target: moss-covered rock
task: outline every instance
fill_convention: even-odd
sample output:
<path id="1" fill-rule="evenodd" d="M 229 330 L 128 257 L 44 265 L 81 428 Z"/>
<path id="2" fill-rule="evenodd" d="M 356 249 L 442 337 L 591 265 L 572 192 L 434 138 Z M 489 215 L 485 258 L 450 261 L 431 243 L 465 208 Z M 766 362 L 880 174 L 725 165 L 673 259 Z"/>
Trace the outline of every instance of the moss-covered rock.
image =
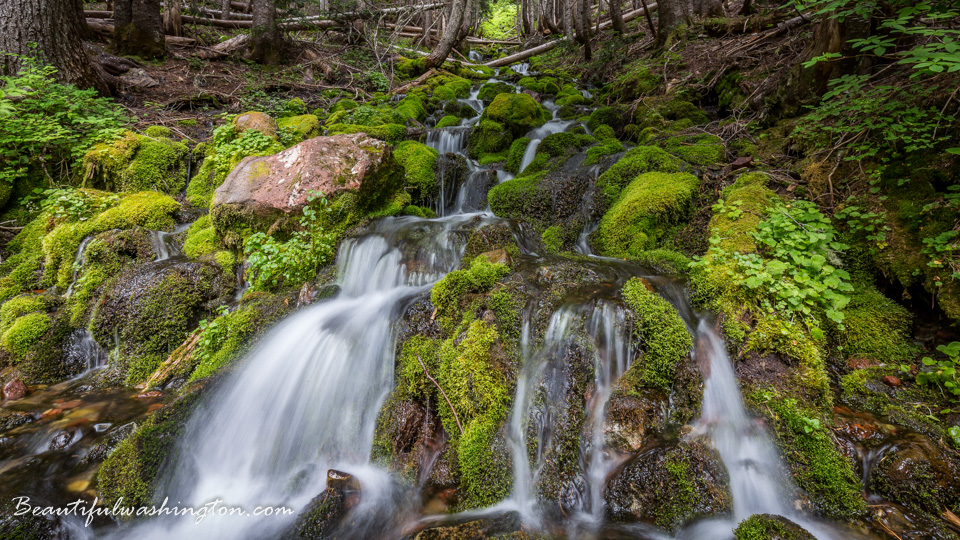
<path id="1" fill-rule="evenodd" d="M 154 190 L 169 194 L 178 194 L 186 184 L 187 157 L 189 150 L 183 142 L 176 142 L 164 135 L 154 136 L 147 134 L 141 135 L 131 132 L 125 132 L 123 136 L 115 141 L 96 145 L 85 154 L 83 160 L 83 186 L 114 191 L 136 192 L 146 190 Z"/>
<path id="2" fill-rule="evenodd" d="M 646 173 L 636 177 L 624 190 L 619 199 L 602 218 L 593 239 L 600 253 L 611 256 L 628 257 L 656 247 L 659 240 L 665 235 L 668 228 L 679 221 L 690 210 L 690 203 L 699 185 L 699 180 L 690 173 Z"/>
<path id="3" fill-rule="evenodd" d="M 659 75 L 652 71 L 643 60 L 637 60 L 624 67 L 626 68 L 618 75 L 613 84 L 613 90 L 616 92 L 620 99 L 626 102 L 633 101 L 652 94 L 657 91 L 662 79 Z"/>
<path id="4" fill-rule="evenodd" d="M 64 290 L 68 287 L 73 277 L 72 262 L 83 239 L 88 236 L 114 229 L 127 229 L 139 226 L 144 228 L 156 230 L 171 230 L 174 225 L 172 214 L 181 208 L 174 199 L 156 192 L 147 191 L 129 195 L 119 199 L 109 194 L 91 192 L 92 196 L 114 205 L 91 218 L 81 221 L 64 221 L 58 224 L 42 238 L 42 248 L 44 256 L 43 284 L 50 286 L 56 285 Z"/>
<path id="5" fill-rule="evenodd" d="M 649 283 L 639 278 L 633 278 L 624 285 L 622 292 L 624 301 L 634 314 L 634 334 L 643 352 L 633 363 L 624 378 L 629 383 L 636 387 L 643 386 L 669 390 L 673 385 L 676 372 L 689 354 L 693 345 L 690 333 L 676 309 L 649 288 Z"/>
<path id="6" fill-rule="evenodd" d="M 441 129 L 447 127 L 459 126 L 460 121 L 459 116 L 453 115 L 446 115 L 439 120 L 434 128 Z"/>
<path id="7" fill-rule="evenodd" d="M 468 155 L 474 159 L 481 159 L 484 155 L 500 153 L 508 149 L 513 141 L 513 137 L 510 131 L 505 129 L 503 125 L 497 122 L 487 119 L 482 118 L 474 128 L 471 133 L 468 142 Z"/>
<path id="8" fill-rule="evenodd" d="M 790 464 L 796 483 L 810 498 L 811 502 L 818 512 L 835 519 L 848 519 L 863 516 L 867 509 L 863 496 L 863 486 L 848 461 L 835 445 L 827 423 L 828 419 L 815 409 L 804 405 L 796 399 L 784 397 L 769 389 L 755 391 L 746 395 L 748 403 L 758 412 L 767 419 L 775 434 L 782 454 Z"/>
<path id="9" fill-rule="evenodd" d="M 400 124 L 386 124 L 374 126 L 350 124 L 337 124 L 328 125 L 326 131 L 328 135 L 354 134 L 363 133 L 376 138 L 392 143 L 398 143 L 404 140 L 406 136 L 406 129 L 404 125 Z"/>
<path id="10" fill-rule="evenodd" d="M 912 316 L 907 310 L 872 287 L 864 286 L 851 296 L 850 302 L 844 310 L 843 330 L 837 329 L 837 340 L 846 358 L 861 358 L 881 363 L 904 363 L 912 359 L 919 350 L 910 342 L 910 332 L 912 324 Z"/>
<path id="11" fill-rule="evenodd" d="M 160 469 L 174 450 L 187 422 L 201 395 L 202 391 L 194 391 L 185 394 L 158 410 L 145 420 L 131 435 L 126 438 L 110 453 L 97 472 L 97 494 L 110 507 L 122 498 L 123 505 L 135 507 L 152 503 Z"/>
<path id="12" fill-rule="evenodd" d="M 118 343 L 117 356 L 111 359 L 111 366 L 121 372 L 129 383 L 137 383 L 148 377 L 197 325 L 202 316 L 216 304 L 223 301 L 232 290 L 234 283 L 233 276 L 224 276 L 220 267 L 207 262 L 180 262 L 169 265 L 153 265 L 136 268 L 118 277 L 95 308 L 90 320 L 90 331 L 100 343 Z"/>
<path id="13" fill-rule="evenodd" d="M 404 168 L 406 187 L 414 204 L 427 206 L 436 199 L 438 192 L 438 187 L 436 179 L 436 167 L 438 152 L 424 144 L 414 141 L 404 141 L 395 147 L 393 154 L 398 163 Z"/>
<path id="14" fill-rule="evenodd" d="M 266 136 L 271 138 L 276 139 L 278 135 L 278 125 L 275 119 L 264 113 L 255 111 L 251 111 L 237 115 L 233 120 L 232 125 L 239 134 L 250 130 L 257 131 Z"/>
<path id="15" fill-rule="evenodd" d="M 50 317 L 45 313 L 31 313 L 15 319 L 0 337 L 0 345 L 16 359 L 22 358 L 50 329 L 51 323 Z"/>
<path id="16" fill-rule="evenodd" d="M 694 165 L 703 166 L 712 165 L 723 162 L 726 151 L 723 141 L 719 137 L 707 134 L 671 137 L 665 141 L 664 148 L 669 152 Z"/>
<path id="17" fill-rule="evenodd" d="M 516 92 L 512 85 L 502 82 L 488 82 L 481 86 L 478 93 L 478 98 L 488 104 L 494 100 L 499 94 L 512 94 Z"/>
<path id="18" fill-rule="evenodd" d="M 506 164 L 506 170 L 516 174 L 520 172 L 519 168 L 526 150 L 530 142 L 530 139 L 526 137 L 522 137 L 512 142 L 507 155 Z"/>
<path id="19" fill-rule="evenodd" d="M 506 94 L 500 93 L 484 111 L 483 118 L 491 120 L 500 124 L 516 138 L 522 136 L 532 129 L 541 126 L 551 118 L 551 113 L 527 94 Z"/>
<path id="20" fill-rule="evenodd" d="M 303 115 L 293 116 L 281 118 L 277 122 L 281 138 L 287 146 L 298 143 L 306 139 L 320 135 L 320 121 L 318 117 L 312 114 L 305 114 Z"/>
<path id="21" fill-rule="evenodd" d="M 756 514 L 740 522 L 734 532 L 734 540 L 815 540 L 814 536 L 797 524 L 782 516 L 767 514 Z"/>
<path id="22" fill-rule="evenodd" d="M 395 110 L 405 118 L 420 121 L 424 120 L 427 116 L 427 112 L 422 101 L 419 97 L 412 95 L 408 95 L 399 101 L 395 107 Z"/>
<path id="23" fill-rule="evenodd" d="M 659 148 L 651 146 L 639 146 L 630 150 L 619 160 L 597 178 L 597 188 L 602 195 L 602 201 L 605 205 L 604 208 L 609 208 L 619 198 L 621 191 L 639 175 L 643 173 L 652 172 L 674 173 L 680 171 L 681 161 Z"/>
<path id="24" fill-rule="evenodd" d="M 212 144 L 205 145 L 203 161 L 186 188 L 186 198 L 191 206 L 203 208 L 208 206 L 215 190 L 221 185 L 229 173 L 246 157 L 269 155 L 279 152 L 283 148 L 279 141 L 256 130 L 238 130 L 232 123 L 215 129 Z"/>

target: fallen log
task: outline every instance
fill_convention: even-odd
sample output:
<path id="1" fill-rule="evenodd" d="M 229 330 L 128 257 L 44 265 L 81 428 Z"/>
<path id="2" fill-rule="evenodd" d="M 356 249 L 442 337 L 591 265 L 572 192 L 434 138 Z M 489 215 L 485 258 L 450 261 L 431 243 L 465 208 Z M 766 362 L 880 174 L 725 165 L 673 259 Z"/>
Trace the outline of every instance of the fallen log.
<path id="1" fill-rule="evenodd" d="M 551 50 L 565 41 L 562 39 L 557 39 L 535 47 L 498 59 L 482 64 L 487 67 L 501 67 L 525 60 L 531 57 Z M 646 11 L 643 7 L 624 14 L 623 17 L 624 22 L 628 22 L 641 15 Z M 601 30 L 608 28 L 612 26 L 612 20 L 608 19 L 599 25 Z M 657 10 L 658 4 L 653 3 L 648 7 L 649 11 Z"/>
<path id="2" fill-rule="evenodd" d="M 87 19 L 86 21 L 89 28 L 94 31 L 107 37 L 112 37 L 114 33 L 114 26 L 111 21 L 100 19 Z M 165 35 L 165 42 L 167 45 L 184 46 L 188 46 L 196 44 L 196 39 L 193 38 Z"/>
<path id="3" fill-rule="evenodd" d="M 434 69 L 430 69 L 419 77 L 413 81 L 397 88 L 391 91 L 390 94 L 392 95 L 401 93 L 405 93 L 407 89 L 419 85 L 423 83 L 438 72 Z"/>

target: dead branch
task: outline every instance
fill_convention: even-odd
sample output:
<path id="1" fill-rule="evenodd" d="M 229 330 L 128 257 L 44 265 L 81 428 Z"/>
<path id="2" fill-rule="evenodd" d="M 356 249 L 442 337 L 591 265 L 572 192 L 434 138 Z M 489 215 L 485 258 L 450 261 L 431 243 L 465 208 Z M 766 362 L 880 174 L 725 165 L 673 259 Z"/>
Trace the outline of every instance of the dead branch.
<path id="1" fill-rule="evenodd" d="M 451 402 L 440 385 L 429 373 L 426 366 L 422 360 L 419 354 L 416 354 L 417 358 L 429 380 L 434 383 L 434 384 L 440 391 L 454 415 L 456 421 L 461 434 L 463 434 L 463 428 L 456 411 Z"/>

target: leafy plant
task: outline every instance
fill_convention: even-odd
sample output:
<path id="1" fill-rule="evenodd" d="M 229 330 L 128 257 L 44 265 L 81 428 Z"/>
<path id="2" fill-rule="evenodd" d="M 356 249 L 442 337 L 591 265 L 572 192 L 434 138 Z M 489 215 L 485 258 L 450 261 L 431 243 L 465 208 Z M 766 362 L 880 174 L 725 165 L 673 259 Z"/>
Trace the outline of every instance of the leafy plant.
<path id="1" fill-rule="evenodd" d="M 40 199 L 40 208 L 46 211 L 55 219 L 67 219 L 75 221 L 84 221 L 119 202 L 121 196 L 114 194 L 101 197 L 94 196 L 85 191 L 72 188 L 49 188 L 44 190 L 38 188 L 33 191 Z"/>
<path id="2" fill-rule="evenodd" d="M 926 356 L 921 360 L 928 370 L 917 373 L 916 378 L 917 383 L 922 385 L 935 384 L 950 394 L 949 399 L 955 403 L 960 403 L 960 378 L 957 373 L 960 368 L 960 342 L 952 342 L 948 345 L 940 345 L 936 349 L 946 356 L 946 360 L 936 360 Z"/>
<path id="3" fill-rule="evenodd" d="M 256 233 L 249 236 L 244 243 L 244 253 L 247 259 L 247 278 L 254 290 L 261 290 L 274 288 L 284 284 L 302 283 L 313 278 L 320 267 L 330 262 L 335 252 L 336 237 L 332 232 L 324 230 L 319 223 L 320 212 L 330 212 L 329 201 L 320 192 L 311 192 L 299 222 L 301 230 L 294 232 L 287 240 L 283 241 L 263 233 Z"/>
<path id="4" fill-rule="evenodd" d="M 760 305 L 769 311 L 800 317 L 812 323 L 820 312 L 835 323 L 842 324 L 843 316 L 842 310 L 850 300 L 848 293 L 853 290 L 848 273 L 839 268 L 836 253 L 848 247 L 835 240 L 836 231 L 829 219 L 824 216 L 812 202 L 798 200 L 788 204 L 779 204 L 772 209 L 768 218 L 760 222 L 754 236 L 759 253 L 730 253 L 718 248 L 721 238 L 715 236 L 710 239 L 711 247 L 709 253 L 715 260 L 733 262 L 734 279 L 741 279 L 744 285 L 755 294 Z M 732 219 L 738 219 L 743 212 L 736 204 L 728 205 L 721 199 L 714 208 L 715 213 L 724 213 Z M 698 264 L 706 264 L 702 259 Z"/>
<path id="5" fill-rule="evenodd" d="M 51 178 L 67 173 L 93 144 L 115 138 L 128 119 L 110 99 L 99 97 L 94 89 L 84 90 L 57 82 L 54 77 L 57 71 L 55 67 L 39 65 L 34 59 L 23 57 L 21 68 L 16 75 L 0 78 L 0 182 L 12 183 L 38 169 L 44 171 Z"/>
<path id="6" fill-rule="evenodd" d="M 886 233 L 891 230 L 887 223 L 887 219 L 884 211 L 871 211 L 858 204 L 851 204 L 858 202 L 851 198 L 840 209 L 834 213 L 834 218 L 845 225 L 848 233 L 851 237 L 866 240 L 870 250 L 874 252 L 887 248 Z"/>

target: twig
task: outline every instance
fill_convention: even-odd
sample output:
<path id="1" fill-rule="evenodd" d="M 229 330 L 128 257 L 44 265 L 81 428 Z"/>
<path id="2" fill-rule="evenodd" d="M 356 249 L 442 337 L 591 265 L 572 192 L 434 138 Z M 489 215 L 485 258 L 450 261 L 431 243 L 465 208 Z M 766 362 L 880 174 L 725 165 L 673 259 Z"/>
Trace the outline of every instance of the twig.
<path id="1" fill-rule="evenodd" d="M 455 409 L 444 391 L 437 381 L 430 375 L 426 367 L 419 354 L 416 354 L 417 358 L 423 369 L 428 379 L 438 388 L 451 409 L 461 434 L 463 434 L 463 429 Z"/>

